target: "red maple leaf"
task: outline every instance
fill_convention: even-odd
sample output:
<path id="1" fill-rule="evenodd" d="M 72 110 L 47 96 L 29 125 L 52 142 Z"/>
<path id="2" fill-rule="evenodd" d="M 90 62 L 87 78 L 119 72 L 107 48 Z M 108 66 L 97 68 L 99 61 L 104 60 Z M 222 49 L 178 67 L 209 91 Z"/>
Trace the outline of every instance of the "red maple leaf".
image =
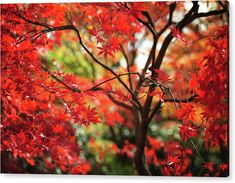
<path id="1" fill-rule="evenodd" d="M 191 120 L 194 120 L 196 113 L 196 111 L 193 104 L 187 103 L 181 103 L 181 108 L 177 111 L 177 115 L 176 113 L 178 119 L 183 121 L 187 123 L 188 122 Z"/>
<path id="2" fill-rule="evenodd" d="M 145 11 L 146 9 L 146 7 L 144 3 L 138 2 L 134 2 L 129 11 L 131 15 L 135 16 L 133 17 L 141 18 L 142 16 L 142 11 Z"/>
<path id="3" fill-rule="evenodd" d="M 98 35 L 99 31 L 97 31 L 95 27 L 93 29 L 89 29 L 88 32 L 92 35 L 96 37 Z"/>
<path id="4" fill-rule="evenodd" d="M 175 176 L 179 176 L 182 175 L 182 165 L 180 164 L 175 164 L 173 170 L 173 172 Z"/>
<path id="5" fill-rule="evenodd" d="M 228 170 L 228 164 L 227 163 L 223 163 L 219 165 L 219 169 L 222 171 L 224 171 Z"/>
<path id="6" fill-rule="evenodd" d="M 168 165 L 171 165 L 181 162 L 181 159 L 180 161 L 179 156 L 175 155 L 168 155 L 167 158 Z"/>
<path id="7" fill-rule="evenodd" d="M 157 75 L 156 79 L 159 81 L 163 82 L 167 82 L 171 80 L 169 75 L 165 72 L 161 70 L 157 69 L 152 69 L 150 66 L 149 70 L 154 71 Z"/>
<path id="8" fill-rule="evenodd" d="M 103 45 L 98 47 L 96 47 L 100 50 L 98 54 L 99 55 L 104 55 L 106 57 L 109 55 L 113 57 L 114 57 L 114 53 L 113 52 L 110 48 L 109 46 Z"/>
<path id="9" fill-rule="evenodd" d="M 63 129 L 62 125 L 57 124 L 57 125 L 53 127 L 54 132 L 58 133 L 62 131 Z"/>
<path id="10" fill-rule="evenodd" d="M 184 36 L 177 28 L 173 27 L 171 28 L 171 32 L 173 36 L 174 37 L 179 39 L 186 44 L 190 43 L 189 42 L 185 40 Z"/>
<path id="11" fill-rule="evenodd" d="M 77 166 L 74 167 L 69 171 L 73 174 L 81 174 L 85 175 L 86 174 L 91 170 L 91 166 L 89 162 L 85 162 L 85 163 L 77 165 Z"/>
<path id="12" fill-rule="evenodd" d="M 213 172 L 214 170 L 214 163 L 212 162 L 207 162 L 202 166 L 206 169 L 210 171 L 208 172 Z"/>
<path id="13" fill-rule="evenodd" d="M 149 142 L 149 143 L 154 150 L 159 150 L 157 149 L 161 148 L 161 146 L 162 142 L 160 140 L 150 137 L 152 136 L 147 136 L 147 138 Z"/>
<path id="14" fill-rule="evenodd" d="M 197 132 L 194 128 L 187 124 L 183 124 L 185 125 L 182 125 L 178 128 L 180 129 L 179 134 L 180 136 L 183 141 L 187 141 L 189 139 L 187 138 L 195 137 L 197 136 Z"/>
<path id="15" fill-rule="evenodd" d="M 162 171 L 163 175 L 168 176 L 172 175 L 171 174 L 171 167 L 169 166 L 164 166 L 164 167 Z"/>

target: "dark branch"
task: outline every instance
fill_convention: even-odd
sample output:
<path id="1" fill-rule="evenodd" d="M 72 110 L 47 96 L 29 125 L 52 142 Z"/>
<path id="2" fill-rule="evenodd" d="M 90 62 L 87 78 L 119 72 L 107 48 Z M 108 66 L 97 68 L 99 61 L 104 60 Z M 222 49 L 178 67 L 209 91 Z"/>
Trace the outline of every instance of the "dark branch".
<path id="1" fill-rule="evenodd" d="M 154 23 L 153 22 L 151 19 L 150 15 L 147 15 L 143 10 L 142 14 L 147 17 L 148 21 L 150 21 L 150 23 L 145 21 L 138 17 L 135 18 L 141 23 L 146 26 L 153 35 L 157 36 L 157 33 L 154 27 Z M 130 9 L 127 5 L 128 4 L 121 3 L 127 10 L 131 10 Z"/>
<path id="2" fill-rule="evenodd" d="M 186 99 L 176 99 L 178 98 L 172 99 L 164 99 L 164 102 L 170 102 L 185 103 L 191 102 L 197 97 L 199 96 L 196 94 Z"/>
<path id="3" fill-rule="evenodd" d="M 132 112 L 133 112 L 133 107 L 127 104 L 121 102 L 117 100 L 109 93 L 107 93 L 108 98 L 115 104 L 124 108 Z"/>
<path id="4" fill-rule="evenodd" d="M 122 76 L 139 75 L 137 76 L 141 77 L 140 76 L 138 72 L 127 72 L 129 73 L 119 74 L 116 76 L 112 78 L 106 80 L 98 84 L 87 90 L 88 91 L 94 90 L 98 87 L 101 86 L 101 85 L 113 80 L 120 78 Z"/>
<path id="5" fill-rule="evenodd" d="M 172 19 L 174 11 L 176 7 L 176 3 L 174 2 L 175 3 L 171 3 L 171 5 L 169 7 L 169 16 L 167 24 L 159 31 L 158 36 L 160 37 L 161 36 L 164 31 L 165 33 L 165 31 L 172 23 Z"/>
<path id="6" fill-rule="evenodd" d="M 160 50 L 156 60 L 154 64 L 152 66 L 153 69 L 159 69 L 161 65 L 163 59 L 165 55 L 167 49 L 170 43 L 173 38 L 172 34 L 170 32 L 165 39 Z M 181 21 L 177 24 L 177 28 L 181 30 L 189 21 L 193 13 L 197 12 L 199 5 L 198 7 L 198 2 L 193 2 L 193 6 L 190 10 Z M 152 102 L 153 96 L 151 96 L 148 94 L 146 101 L 143 108 L 144 108 L 144 115 L 143 113 L 144 118 L 148 118 L 148 116 Z M 149 93 L 155 89 L 153 88 L 157 87 L 155 85 L 151 85 L 149 88 Z M 152 72 L 152 79 L 156 78 L 156 73 L 154 72 Z"/>
<path id="7" fill-rule="evenodd" d="M 162 61 L 165 55 L 167 49 L 170 43 L 173 38 L 172 33 L 170 32 L 165 39 L 160 50 L 157 58 L 153 66 L 154 69 L 159 69 L 162 63 Z M 193 6 L 190 10 L 185 16 L 176 26 L 177 29 L 181 31 L 183 28 L 184 27 L 191 22 L 192 22 L 192 16 L 194 13 L 195 15 L 198 10 L 199 6 L 198 7 L 198 2 L 193 2 Z"/>
<path id="8" fill-rule="evenodd" d="M 155 28 L 155 25 L 150 15 L 147 11 L 142 11 L 142 13 L 148 20 L 148 21 L 152 28 L 155 29 L 154 26 Z M 154 31 L 154 32 L 155 32 L 156 31 Z"/>
<path id="9" fill-rule="evenodd" d="M 24 20 L 29 23 L 38 25 L 43 26 L 48 28 L 43 30 L 42 29 L 42 34 L 54 31 L 68 30 L 72 30 L 76 32 L 77 36 L 78 36 L 79 42 L 83 48 L 93 60 L 95 62 L 106 70 L 107 70 L 113 74 L 114 76 L 118 76 L 118 74 L 116 73 L 110 68 L 98 60 L 88 49 L 84 44 L 81 37 L 79 32 L 77 28 L 73 25 L 69 25 L 57 27 L 48 27 L 48 26 L 43 24 L 43 23 L 36 22 L 29 20 L 26 18 L 22 16 L 15 13 L 16 15 Z M 133 100 L 134 98 L 135 103 L 133 103 L 134 106 L 138 108 L 142 108 L 141 104 L 140 103 L 135 95 L 132 90 L 130 90 L 123 80 L 119 77 L 117 77 L 119 81 L 124 87 L 132 96 Z"/>
<path id="10" fill-rule="evenodd" d="M 63 85 L 68 89 L 74 92 L 81 92 L 78 88 L 74 88 L 68 85 L 59 78 L 50 72 L 48 71 L 46 67 L 41 66 L 42 69 L 47 72 L 50 76 Z"/>
<path id="11" fill-rule="evenodd" d="M 36 25 L 48 28 L 50 28 L 52 27 L 47 24 L 43 23 L 42 23 L 35 21 L 31 21 L 33 20 L 28 19 L 21 15 L 17 13 L 13 12 L 13 14 L 19 17 L 25 21 L 25 22 Z"/>
<path id="12" fill-rule="evenodd" d="M 128 57 L 122 45 L 120 46 L 121 48 L 121 50 L 125 58 L 127 66 L 127 70 L 129 74 L 130 72 L 130 65 Z M 129 83 L 131 90 L 133 90 L 133 86 L 132 82 L 131 77 L 132 76 L 128 75 Z"/>
<path id="13" fill-rule="evenodd" d="M 217 10 L 211 11 L 204 13 L 198 13 L 195 18 L 206 17 L 216 15 L 220 15 L 226 12 L 228 10 L 225 9 L 221 9 L 223 10 Z"/>
<path id="14" fill-rule="evenodd" d="M 58 82 L 65 86 L 68 89 L 73 92 L 77 92 L 77 93 L 90 91 L 103 90 L 105 89 L 99 88 L 97 87 L 104 83 L 109 81 L 106 80 L 106 81 L 99 84 L 87 90 L 83 91 L 82 91 L 77 88 L 75 88 L 71 87 L 64 82 L 59 78 L 50 72 L 44 67 L 42 65 L 42 69 L 47 72 L 48 72 L 49 75 Z M 115 104 L 124 108 L 128 110 L 133 111 L 133 107 L 127 104 L 121 102 L 117 100 L 109 93 L 105 92 L 110 100 Z M 56 93 L 54 91 L 48 90 L 45 86 L 41 85 L 50 92 L 52 93 Z M 110 78 L 113 79 L 117 79 L 115 78 Z M 123 75 L 125 75 L 124 73 Z"/>
<path id="15" fill-rule="evenodd" d="M 151 114 L 150 115 L 150 116 L 148 120 L 148 124 L 147 125 L 150 123 L 154 116 L 159 110 L 161 106 L 162 102 L 162 100 L 159 100 L 159 101 L 154 108 Z"/>
<path id="16" fill-rule="evenodd" d="M 135 95 L 132 90 L 130 90 L 123 80 L 122 81 L 120 77 L 117 77 L 119 75 L 112 70 L 112 69 L 105 65 L 101 62 L 98 60 L 97 59 L 88 49 L 84 44 L 81 37 L 79 32 L 77 28 L 74 25 L 72 29 L 72 31 L 73 29 L 76 33 L 79 39 L 79 41 L 81 45 L 94 61 L 105 69 L 112 73 L 115 77 L 116 76 L 120 83 L 121 83 L 132 96 L 132 97 L 137 104 L 137 106 L 134 102 L 133 105 L 138 108 L 142 108 L 141 104 L 140 103 Z"/>

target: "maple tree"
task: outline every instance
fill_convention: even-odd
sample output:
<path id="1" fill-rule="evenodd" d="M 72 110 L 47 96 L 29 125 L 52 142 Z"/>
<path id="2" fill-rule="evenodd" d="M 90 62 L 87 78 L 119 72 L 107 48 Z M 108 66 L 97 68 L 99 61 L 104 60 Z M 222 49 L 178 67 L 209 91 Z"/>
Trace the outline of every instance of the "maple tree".
<path id="1" fill-rule="evenodd" d="M 75 174 L 121 174 L 195 176 L 228 176 L 228 33 L 228 3 L 224 1 L 194 2 L 153 2 L 77 3 L 49 4 L 7 4 L 1 5 L 1 143 L 2 172 L 64 173 Z M 112 169 L 109 164 L 115 164 L 116 170 Z"/>

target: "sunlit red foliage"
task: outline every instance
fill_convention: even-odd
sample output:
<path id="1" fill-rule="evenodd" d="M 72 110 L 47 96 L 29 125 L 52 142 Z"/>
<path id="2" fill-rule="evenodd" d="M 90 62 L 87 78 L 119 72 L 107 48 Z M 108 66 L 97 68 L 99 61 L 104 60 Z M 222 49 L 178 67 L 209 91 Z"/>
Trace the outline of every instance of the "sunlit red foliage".
<path id="1" fill-rule="evenodd" d="M 189 176 L 193 175 L 228 176 L 228 89 L 228 8 L 226 2 L 212 2 L 215 9 L 211 10 L 207 5 L 208 12 L 199 12 L 200 2 L 188 2 L 192 5 L 189 9 L 184 2 L 150 2 L 137 3 L 133 2 L 97 3 L 25 4 L 9 4 L 1 5 L 1 117 L 1 152 L 5 163 L 3 172 L 26 172 L 31 171 L 17 165 L 23 162 L 39 173 L 53 173 L 82 174 L 97 173 L 106 162 L 107 157 L 133 161 L 135 174 L 144 175 Z M 94 74 L 93 78 L 86 78 L 71 73 L 65 72 L 63 63 L 59 69 L 52 68 L 50 61 L 46 59 L 45 55 L 63 45 L 65 38 L 69 45 L 73 43 L 79 44 L 79 50 L 74 50 L 82 54 L 87 62 L 91 63 Z M 219 153 L 220 158 L 217 162 L 202 156 L 211 153 L 211 149 Z M 197 174 L 193 167 L 196 161 L 194 157 L 198 157 L 199 165 L 204 170 Z M 81 129 L 86 129 L 86 137 L 83 143 L 79 143 L 79 134 Z M 43 166 L 42 171 L 31 167 Z M 146 43 L 151 46 L 149 49 L 142 46 Z M 203 154 L 198 149 L 201 142 Z M 98 130 L 89 132 L 93 127 Z M 140 61 L 145 65 L 140 68 Z M 94 153 L 97 157 L 91 158 Z M 224 152 L 226 157 L 221 157 Z M 101 131 L 100 125 L 105 132 Z"/>

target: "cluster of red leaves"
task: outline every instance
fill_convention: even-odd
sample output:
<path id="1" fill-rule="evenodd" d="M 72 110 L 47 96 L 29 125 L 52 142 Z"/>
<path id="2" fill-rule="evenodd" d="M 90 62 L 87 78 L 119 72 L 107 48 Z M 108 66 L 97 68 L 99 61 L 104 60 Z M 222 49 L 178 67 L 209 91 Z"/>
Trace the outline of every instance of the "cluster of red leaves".
<path id="1" fill-rule="evenodd" d="M 223 163 L 221 164 L 217 167 L 215 166 L 213 162 L 205 162 L 203 166 L 204 170 L 205 171 L 204 176 L 214 175 L 219 176 L 228 170 L 228 165 L 227 163 Z"/>
<path id="2" fill-rule="evenodd" d="M 90 106 L 86 107 L 85 105 L 78 105 L 75 107 L 71 107 L 71 105 L 69 105 L 68 108 L 69 112 L 74 120 L 75 120 L 75 123 L 79 123 L 81 125 L 86 125 L 86 126 L 90 125 L 90 123 L 96 124 L 100 122 L 98 114 L 96 111 L 96 108 L 91 108 Z"/>
<path id="3" fill-rule="evenodd" d="M 227 124 L 222 124 L 222 125 L 214 123 L 211 123 L 206 129 L 204 133 L 204 138 L 206 145 L 207 150 L 209 146 L 210 147 L 214 147 L 214 146 L 218 148 L 222 143 L 225 146 L 227 146 L 228 140 L 228 128 Z"/>
<path id="4" fill-rule="evenodd" d="M 127 139 L 126 141 L 125 139 L 124 144 L 121 150 L 120 149 L 120 154 L 124 154 L 125 155 L 129 158 L 134 158 L 134 154 L 136 150 L 136 146 L 128 141 Z"/>
<path id="5" fill-rule="evenodd" d="M 190 103 L 181 103 L 181 108 L 178 110 L 176 115 L 178 119 L 182 122 L 182 125 L 179 126 L 179 134 L 181 138 L 183 141 L 187 141 L 188 139 L 192 137 L 196 137 L 197 135 L 197 129 L 190 123 L 193 121 L 194 121 L 196 114 L 196 110 L 194 105 Z"/>
<path id="6" fill-rule="evenodd" d="M 162 175 L 169 176 L 189 176 L 193 175 L 189 172 L 190 162 L 191 164 L 190 157 L 193 153 L 191 149 L 189 148 L 183 148 L 179 142 L 171 141 L 165 141 L 165 143 L 162 139 L 149 136 L 147 136 L 148 144 L 149 145 L 145 147 L 146 160 L 148 164 L 160 169 L 162 174 Z M 158 156 L 158 152 L 165 152 L 164 153 L 165 157 L 162 157 L 161 153 Z"/>
<path id="7" fill-rule="evenodd" d="M 161 70 L 157 69 L 155 69 L 153 70 L 157 75 L 156 79 L 158 80 L 158 81 L 163 83 L 168 82 L 171 80 L 169 75 L 165 72 Z M 153 69 L 149 68 L 151 70 Z"/>
<path id="8" fill-rule="evenodd" d="M 228 52 L 227 43 L 228 45 L 227 38 L 227 26 L 220 29 L 217 33 L 217 39 L 212 39 L 207 43 L 211 48 L 205 54 L 203 61 L 199 65 L 199 72 L 192 75 L 192 79 L 189 85 L 190 89 L 199 95 L 199 99 L 201 103 L 205 105 L 205 111 L 203 114 L 206 119 L 215 118 L 219 115 L 219 117 L 226 118 L 228 109 L 228 73 L 227 75 L 228 67 L 228 55 L 227 50 Z"/>
<path id="9" fill-rule="evenodd" d="M 175 176 L 182 176 L 182 175 L 186 176 L 190 176 L 193 175 L 189 171 L 188 169 L 190 165 L 190 157 L 193 153 L 191 149 L 187 148 L 184 149 L 179 143 L 175 142 L 169 142 L 165 144 L 164 149 L 166 156 L 165 160 L 161 161 L 162 169 L 162 174 L 168 176 L 174 175 Z"/>
<path id="10" fill-rule="evenodd" d="M 57 82 L 46 72 L 41 69 L 39 53 L 42 46 L 52 48 L 55 43 L 60 44 L 60 32 L 48 34 L 39 34 L 44 26 L 38 25 L 33 26 L 18 16 L 24 16 L 31 20 L 42 22 L 47 26 L 59 26 L 68 21 L 77 26 L 78 20 L 83 20 L 81 24 L 86 25 L 89 21 L 93 27 L 88 29 L 89 34 L 97 40 L 98 55 L 113 56 L 119 49 L 119 45 L 129 40 L 135 41 L 135 33 L 139 33 L 143 27 L 137 19 L 145 19 L 142 11 L 158 12 L 152 15 L 154 20 L 162 16 L 161 12 L 165 13 L 162 3 L 152 3 L 147 6 L 142 3 L 119 3 L 112 4 L 108 3 L 99 3 L 95 4 L 78 4 L 70 6 L 49 4 L 31 5 L 6 5 L 1 6 L 2 14 L 1 52 L 3 60 L 1 67 L 2 74 L 2 122 L 1 128 L 2 136 L 2 146 L 1 150 L 11 152 L 14 158 L 23 158 L 30 166 L 35 166 L 37 157 L 43 157 L 46 168 L 55 170 L 58 166 L 63 172 L 75 174 L 79 173 L 86 174 L 91 170 L 90 164 L 85 160 L 80 158 L 73 124 L 87 125 L 100 122 L 96 108 L 87 106 L 85 101 L 86 95 L 95 96 L 92 92 L 79 94 L 73 92 L 62 84 Z M 192 92 L 198 95 L 197 99 L 203 106 L 203 119 L 207 121 L 204 137 L 205 142 L 211 146 L 218 146 L 222 143 L 227 145 L 227 121 L 219 124 L 217 119 L 227 119 L 228 86 L 227 65 L 227 27 L 223 27 L 218 32 L 216 39 L 212 39 L 207 43 L 211 48 L 206 54 L 199 66 L 199 72 L 193 75 L 189 86 Z M 145 148 L 147 162 L 156 166 L 162 165 L 162 174 L 167 175 L 190 175 L 187 170 L 190 162 L 188 156 L 192 154 L 191 149 L 184 149 L 176 142 L 166 143 L 148 136 L 149 147 Z M 191 123 L 195 118 L 196 104 L 182 104 L 177 113 L 177 118 L 184 123 L 179 128 L 179 134 L 183 141 L 187 141 L 190 137 L 195 137 L 199 134 L 196 129 Z M 103 150 L 96 145 L 101 160 L 111 149 L 116 153 L 123 154 L 132 159 L 137 148 L 131 142 L 125 141 L 123 147 L 119 149 L 114 143 Z M 113 110 L 100 107 L 104 115 L 108 125 L 112 126 L 116 123 L 125 124 L 124 120 L 117 109 Z M 56 74 L 71 88 L 76 92 L 81 85 L 74 76 L 66 74 Z M 120 89 L 113 90 L 112 87 L 106 91 L 122 102 L 131 102 L 132 96 L 126 94 Z M 164 71 L 154 70 L 157 75 L 156 79 L 160 82 L 167 82 L 171 79 Z M 187 44 L 183 34 L 175 28 L 171 28 L 172 35 Z M 159 159 L 155 153 L 164 146 L 164 152 L 168 156 L 163 160 Z M 214 166 L 211 161 L 203 165 L 210 173 L 214 171 Z M 219 171 L 226 171 L 228 167 L 227 163 L 219 165 Z M 151 97 L 157 95 L 162 98 L 163 94 L 155 90 L 150 93 Z M 73 9 L 71 14 L 65 14 L 66 9 Z M 102 98 L 100 106 L 107 100 Z M 125 126 L 134 127 L 130 123 Z"/>
<path id="11" fill-rule="evenodd" d="M 128 40 L 134 40 L 134 33 L 140 32 L 142 25 L 137 21 L 136 17 L 140 16 L 142 10 L 144 10 L 142 3 L 133 3 L 133 5 L 128 3 L 126 8 L 120 3 L 98 3 L 94 4 L 85 4 L 82 10 L 84 15 L 85 14 L 92 23 L 93 27 L 87 31 L 96 38 L 97 43 L 97 47 L 99 50 L 98 55 L 104 55 L 105 57 L 110 56 L 114 57 L 114 55 L 120 48 L 120 44 L 125 42 Z"/>
<path id="12" fill-rule="evenodd" d="M 31 40 L 27 40 L 20 43 L 18 41 L 19 36 L 26 30 L 35 29 L 31 24 L 27 24 L 14 14 L 25 12 L 28 19 L 33 18 L 40 21 L 40 17 L 45 17 L 49 22 L 48 8 L 53 9 L 53 4 L 36 6 L 32 5 L 24 6 L 26 5 L 1 5 L 2 14 L 1 31 L 1 53 L 3 61 L 1 65 L 2 77 L 2 88 L 1 92 L 2 112 L 2 120 L 1 129 L 2 139 L 1 150 L 11 152 L 14 158 L 23 158 L 32 166 L 36 165 L 35 159 L 39 157 L 47 159 L 47 157 L 53 161 L 45 160 L 45 166 L 49 169 L 54 169 L 59 168 L 64 172 L 79 173 L 86 174 L 90 169 L 87 162 L 79 157 L 79 148 L 76 140 L 75 131 L 72 125 L 74 119 L 78 124 L 83 124 L 96 123 L 100 121 L 94 107 L 86 107 L 84 101 L 84 94 L 76 98 L 70 90 L 55 80 L 45 71 L 41 69 L 39 50 L 43 42 L 43 36 L 37 44 Z M 78 85 L 75 79 L 70 77 L 70 75 L 65 75 L 64 80 L 73 88 Z M 54 17 L 56 20 L 60 21 L 63 17 Z M 71 107 L 73 100 L 75 106 Z M 55 21 L 55 25 L 60 24 Z M 82 167 L 80 171 L 78 167 Z M 55 13 L 54 16 L 59 13 Z"/>
<path id="13" fill-rule="evenodd" d="M 183 141 L 187 141 L 190 137 L 197 137 L 199 128 L 195 127 L 192 123 L 197 119 L 196 111 L 198 107 L 203 108 L 200 114 L 202 121 L 203 126 L 205 127 L 204 136 L 204 140 L 208 149 L 208 145 L 219 147 L 221 143 L 227 145 L 227 122 L 226 120 L 228 116 L 227 112 L 228 108 L 228 78 L 227 71 L 228 67 L 227 54 L 227 26 L 224 26 L 217 31 L 217 35 L 215 39 L 209 39 L 208 45 L 211 49 L 205 53 L 203 60 L 200 62 L 197 74 L 192 74 L 192 78 L 189 84 L 189 87 L 192 92 L 197 94 L 196 101 L 198 102 L 192 103 L 181 103 L 179 109 L 176 114 L 177 118 L 183 123 L 179 128 L 179 134 Z M 220 122 L 217 121 L 220 119 Z"/>
<path id="14" fill-rule="evenodd" d="M 193 104 L 189 103 L 183 103 L 182 102 L 181 107 L 177 112 L 177 118 L 182 121 L 186 123 L 190 122 L 188 121 L 193 121 L 195 117 L 196 110 Z"/>
<path id="15" fill-rule="evenodd" d="M 200 62 L 199 66 L 199 70 L 197 74 L 193 74 L 192 79 L 189 84 L 189 88 L 198 95 L 197 99 L 203 107 L 204 109 L 202 113 L 203 119 L 207 122 L 205 125 L 206 128 L 204 138 L 205 142 L 211 146 L 216 146 L 218 147 L 220 143 L 227 144 L 227 136 L 228 100 L 228 65 L 227 30 L 227 26 L 223 26 L 216 31 L 216 38 L 210 39 L 207 45 L 211 47 L 205 54 L 204 59 Z"/>
<path id="16" fill-rule="evenodd" d="M 156 139 L 150 136 L 147 136 L 147 141 L 148 139 L 149 145 L 151 147 L 147 147 L 146 145 L 145 149 L 146 159 L 148 164 L 152 164 L 156 166 L 159 166 L 159 162 L 157 157 L 156 152 L 157 151 L 162 148 L 164 144 L 163 143 L 160 139 Z"/>
<path id="17" fill-rule="evenodd" d="M 80 164 L 72 168 L 70 172 L 72 173 L 70 174 L 81 174 L 85 175 L 86 174 L 91 170 L 91 166 L 89 162 L 84 162 L 86 163 Z"/>
<path id="18" fill-rule="evenodd" d="M 97 107 L 96 106 L 96 110 L 100 115 L 101 117 L 99 121 L 103 121 L 104 123 L 102 124 L 106 124 L 110 126 L 115 126 L 116 124 L 124 126 L 129 128 L 133 128 L 132 116 L 130 112 L 118 106 L 113 105 L 113 102 L 107 97 L 107 93 L 108 94 L 112 95 L 116 100 L 126 102 L 130 102 L 130 98 L 129 95 L 124 94 L 121 90 L 112 89 L 112 87 L 108 84 L 107 83 L 107 87 L 103 86 L 105 88 L 101 91 L 90 92 L 86 94 L 88 95 L 89 93 L 89 98 L 92 99 L 87 101 L 95 102 Z M 130 116 L 127 118 L 123 117 L 125 116 Z M 102 81 L 98 80 L 97 80 L 98 83 Z"/>
<path id="19" fill-rule="evenodd" d="M 120 44 L 125 43 L 128 41 L 135 41 L 135 33 L 139 33 L 145 27 L 137 20 L 141 19 L 145 21 L 148 19 L 143 15 L 143 11 L 150 11 L 154 19 L 155 20 L 167 13 L 166 8 L 162 5 L 165 4 L 161 2 L 155 3 L 148 3 L 135 2 L 131 3 L 95 3 L 91 4 L 87 3 L 77 5 L 77 8 L 79 8 L 79 13 L 78 17 L 84 18 L 82 23 L 86 24 L 88 22 L 93 26 L 88 29 L 89 34 L 96 38 L 97 43 L 97 47 L 99 50 L 98 55 L 110 56 L 114 57 L 114 55 L 120 48 Z M 74 22 L 77 22 L 77 17 L 71 17 Z M 77 10 L 73 6 L 73 11 Z"/>
<path id="20" fill-rule="evenodd" d="M 123 118 L 118 111 L 112 111 L 108 113 L 107 114 L 106 120 L 108 125 L 111 126 L 115 126 L 113 125 L 117 122 L 121 124 L 125 121 L 124 120 Z"/>
<path id="21" fill-rule="evenodd" d="M 192 137 L 196 137 L 197 136 L 197 132 L 195 128 L 196 127 L 189 126 L 191 125 L 183 124 L 185 125 L 181 125 L 179 128 L 179 134 L 181 138 L 183 141 L 187 141 L 188 139 Z"/>

